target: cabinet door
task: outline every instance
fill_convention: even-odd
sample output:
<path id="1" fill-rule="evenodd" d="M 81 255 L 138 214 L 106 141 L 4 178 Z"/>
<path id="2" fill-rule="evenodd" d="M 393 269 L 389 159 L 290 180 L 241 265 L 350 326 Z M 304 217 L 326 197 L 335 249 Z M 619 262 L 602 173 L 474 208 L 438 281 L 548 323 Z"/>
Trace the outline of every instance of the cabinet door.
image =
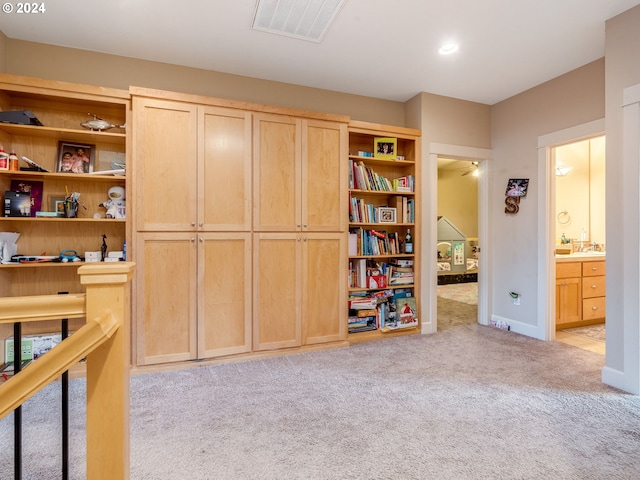
<path id="1" fill-rule="evenodd" d="M 199 107 L 198 132 L 198 173 L 198 204 L 202 206 L 198 212 L 198 229 L 209 231 L 249 231 L 251 227 L 251 169 L 252 137 L 251 113 L 237 110 L 209 107 Z"/>
<path id="2" fill-rule="evenodd" d="M 344 340 L 346 335 L 346 312 L 344 305 L 346 294 L 346 281 L 344 273 L 344 266 L 346 262 L 346 239 L 345 234 L 303 233 L 303 250 L 304 280 L 302 292 L 303 318 L 303 336 L 305 344 L 313 344 Z"/>
<path id="3" fill-rule="evenodd" d="M 566 278 L 556 280 L 556 325 L 560 325 L 575 322 L 581 321 L 582 317 L 581 278 Z"/>
<path id="4" fill-rule="evenodd" d="M 136 287 L 137 296 L 136 313 L 136 352 L 137 364 L 142 365 L 196 359 L 196 261 L 197 251 L 193 232 L 180 233 L 143 233 L 138 236 Z"/>
<path id="5" fill-rule="evenodd" d="M 301 345 L 301 261 L 301 235 L 292 233 L 254 233 L 253 272 L 254 283 L 253 298 L 253 311 L 254 350 L 273 350 L 281 348 L 295 347 Z"/>
<path id="6" fill-rule="evenodd" d="M 253 164 L 254 182 L 253 208 L 254 220 L 254 231 L 269 231 L 292 232 L 301 229 L 301 149 L 300 145 L 301 133 L 301 120 L 283 115 L 254 114 L 254 160 Z"/>
<path id="7" fill-rule="evenodd" d="M 197 201 L 196 189 L 197 143 L 197 110 L 195 105 L 170 101 L 133 97 L 132 158 L 136 161 L 132 180 L 137 231 L 162 231 L 195 230 Z"/>
<path id="8" fill-rule="evenodd" d="M 327 231 L 338 232 L 345 231 L 347 223 L 347 184 L 348 162 L 344 159 L 348 158 L 348 136 L 346 124 L 308 120 L 304 120 L 302 124 L 303 139 L 302 146 L 302 220 L 303 230 L 312 231 Z"/>
<path id="9" fill-rule="evenodd" d="M 198 358 L 205 358 L 249 352 L 251 347 L 251 233 L 238 233 L 199 233 L 198 238 Z"/>

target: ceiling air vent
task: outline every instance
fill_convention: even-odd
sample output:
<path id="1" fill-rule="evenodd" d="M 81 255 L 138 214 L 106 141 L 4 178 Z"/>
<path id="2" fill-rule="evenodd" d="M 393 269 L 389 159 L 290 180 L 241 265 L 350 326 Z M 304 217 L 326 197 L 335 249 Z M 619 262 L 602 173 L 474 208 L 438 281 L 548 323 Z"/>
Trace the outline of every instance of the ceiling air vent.
<path id="1" fill-rule="evenodd" d="M 258 0 L 252 28 L 261 31 L 320 43 L 324 35 L 347 0 Z"/>

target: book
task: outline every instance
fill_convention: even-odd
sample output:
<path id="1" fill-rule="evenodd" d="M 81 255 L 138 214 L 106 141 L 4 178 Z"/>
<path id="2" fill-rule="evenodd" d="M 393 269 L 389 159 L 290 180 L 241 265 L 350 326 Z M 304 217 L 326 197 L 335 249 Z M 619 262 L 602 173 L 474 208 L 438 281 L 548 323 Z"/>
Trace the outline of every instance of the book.
<path id="1" fill-rule="evenodd" d="M 37 212 L 42 211 L 43 189 L 43 181 L 39 181 L 18 179 L 13 179 L 11 182 L 10 189 L 15 192 L 19 192 L 28 193 L 30 197 L 30 216 L 35 217 Z"/>
<path id="2" fill-rule="evenodd" d="M 396 298 L 395 302 L 396 304 L 396 328 L 406 328 L 418 325 L 417 306 L 415 297 L 407 297 L 405 298 Z"/>
<path id="3" fill-rule="evenodd" d="M 27 217 L 31 216 L 31 198 L 29 193 L 12 191 L 5 191 L 4 208 L 4 217 Z"/>

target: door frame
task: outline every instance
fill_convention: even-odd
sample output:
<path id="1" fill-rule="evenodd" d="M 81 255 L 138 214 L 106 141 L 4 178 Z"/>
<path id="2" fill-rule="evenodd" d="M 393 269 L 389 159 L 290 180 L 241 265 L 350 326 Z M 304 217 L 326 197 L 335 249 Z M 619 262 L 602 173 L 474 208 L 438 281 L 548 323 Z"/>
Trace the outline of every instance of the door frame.
<path id="1" fill-rule="evenodd" d="M 461 160 L 478 162 L 478 240 L 481 261 L 485 268 L 478 268 L 478 324 L 489 325 L 489 313 L 490 263 L 488 197 L 489 191 L 489 166 L 492 155 L 492 150 L 488 149 L 431 142 L 429 146 L 427 168 L 422 169 L 424 191 L 423 204 L 424 205 L 421 222 L 425 228 L 423 229 L 421 251 L 427 253 L 422 255 L 422 272 L 428 272 L 429 278 L 422 282 L 420 296 L 422 300 L 422 312 L 423 320 L 421 333 L 437 333 L 437 261 L 435 253 L 437 249 L 437 187 L 438 181 L 437 160 L 440 155 Z M 429 321 L 423 321 L 426 317 Z"/>
<path id="2" fill-rule="evenodd" d="M 538 176 L 541 180 L 538 187 L 538 247 L 538 312 L 544 312 L 544 321 L 539 322 L 535 337 L 544 340 L 555 340 L 556 334 L 555 311 L 556 307 L 555 276 L 555 184 L 555 159 L 552 152 L 555 147 L 584 140 L 605 134 L 605 121 L 603 117 L 597 120 L 540 136 L 538 138 Z"/>

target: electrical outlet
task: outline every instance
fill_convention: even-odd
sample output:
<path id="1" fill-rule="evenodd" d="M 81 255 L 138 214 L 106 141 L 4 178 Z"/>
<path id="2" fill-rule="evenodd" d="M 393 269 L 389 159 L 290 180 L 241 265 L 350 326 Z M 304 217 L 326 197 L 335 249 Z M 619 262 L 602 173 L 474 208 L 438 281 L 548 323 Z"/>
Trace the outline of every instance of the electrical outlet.
<path id="1" fill-rule="evenodd" d="M 520 296 L 516 296 L 518 297 L 513 298 L 513 303 L 514 305 L 519 306 L 520 304 Z"/>

